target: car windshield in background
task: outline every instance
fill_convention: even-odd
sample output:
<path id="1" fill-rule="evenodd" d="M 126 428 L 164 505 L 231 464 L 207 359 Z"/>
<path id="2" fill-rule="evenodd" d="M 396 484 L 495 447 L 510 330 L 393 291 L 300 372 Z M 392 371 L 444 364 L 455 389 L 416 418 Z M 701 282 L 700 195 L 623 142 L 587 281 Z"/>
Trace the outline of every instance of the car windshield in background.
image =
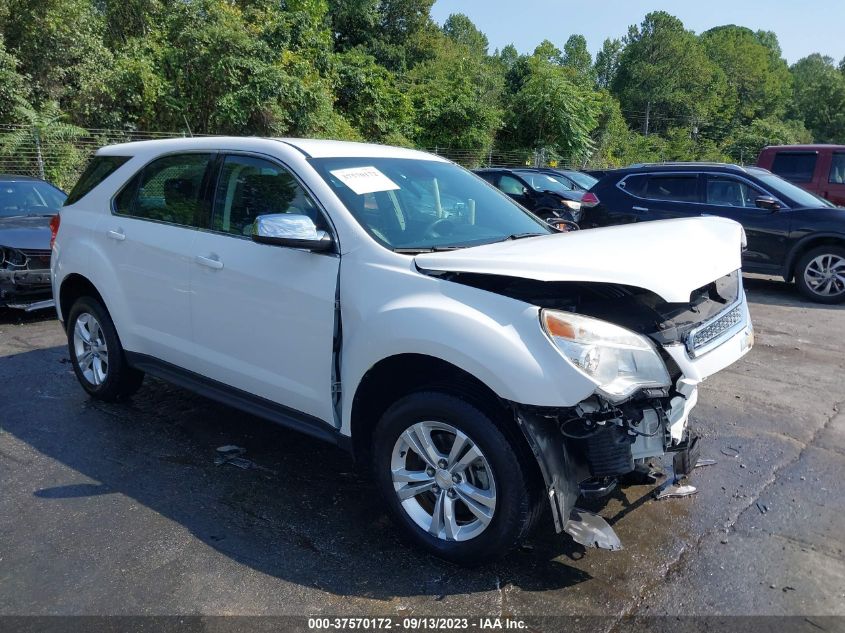
<path id="1" fill-rule="evenodd" d="M 358 222 L 378 241 L 390 249 L 401 251 L 422 251 L 470 247 L 529 235 L 546 234 L 553 232 L 547 225 L 524 210 L 505 195 L 464 169 L 446 162 L 411 159 L 355 157 L 311 159 L 311 164 L 332 188 Z"/>
<path id="2" fill-rule="evenodd" d="M 573 191 L 573 186 L 566 178 L 544 173 L 521 171 L 517 171 L 520 177 L 524 179 L 534 190 L 539 192 L 550 191 L 554 193 L 567 193 Z"/>
<path id="3" fill-rule="evenodd" d="M 66 194 L 46 182 L 21 180 L 23 181 L 0 181 L 0 217 L 55 215 L 63 204 Z"/>
<path id="4" fill-rule="evenodd" d="M 592 188 L 599 180 L 583 172 L 573 171 L 564 171 L 564 176 L 575 182 L 580 187 L 586 191 Z"/>
<path id="5" fill-rule="evenodd" d="M 800 207 L 808 207 L 812 208 L 825 207 L 833 207 L 834 205 L 828 201 L 821 198 L 776 175 L 768 173 L 755 173 L 754 175 L 762 182 L 777 193 L 792 200 Z"/>

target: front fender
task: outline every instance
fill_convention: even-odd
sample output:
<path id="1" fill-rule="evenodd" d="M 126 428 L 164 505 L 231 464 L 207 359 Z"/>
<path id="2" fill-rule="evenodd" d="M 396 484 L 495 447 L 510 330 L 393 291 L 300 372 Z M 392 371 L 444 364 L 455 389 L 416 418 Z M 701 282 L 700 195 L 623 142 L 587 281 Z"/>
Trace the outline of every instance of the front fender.
<path id="1" fill-rule="evenodd" d="M 405 271 L 364 265 L 359 268 L 353 270 L 347 265 L 342 266 L 341 294 L 343 337 L 341 357 L 342 403 L 342 433 L 349 435 L 352 401 L 363 376 L 381 360 L 401 354 L 419 354 L 443 360 L 471 374 L 505 400 L 527 405 L 562 407 L 573 406 L 594 392 L 596 386 L 567 362 L 541 330 L 538 307 L 493 293 L 432 277 L 410 270 Z"/>

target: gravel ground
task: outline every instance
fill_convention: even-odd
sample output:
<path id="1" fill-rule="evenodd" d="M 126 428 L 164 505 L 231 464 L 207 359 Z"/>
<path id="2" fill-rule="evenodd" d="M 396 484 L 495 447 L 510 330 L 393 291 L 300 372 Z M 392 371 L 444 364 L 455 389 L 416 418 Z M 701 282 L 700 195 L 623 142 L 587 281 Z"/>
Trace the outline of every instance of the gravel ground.
<path id="1" fill-rule="evenodd" d="M 845 615 L 845 418 L 841 412 L 845 403 L 845 309 L 803 303 L 789 284 L 753 277 L 746 281 L 758 343 L 745 359 L 705 383 L 693 420 L 703 437 L 702 456 L 718 460 L 716 465 L 696 470 L 691 479 L 700 491 L 691 498 L 656 501 L 651 487 L 635 486 L 616 491 L 600 513 L 613 524 L 623 543 L 623 552 L 588 551 L 553 531 L 549 515 L 528 545 L 496 564 L 468 571 L 403 547 L 367 479 L 356 473 L 348 456 L 336 449 L 150 378 L 132 402 L 114 405 L 88 400 L 69 366 L 63 331 L 51 315 L 0 314 L 0 615 L 153 615 L 157 614 L 250 615 L 501 615 L 519 617 L 566 615 Z M 244 470 L 214 463 L 216 446 L 238 444 L 259 468 Z"/>

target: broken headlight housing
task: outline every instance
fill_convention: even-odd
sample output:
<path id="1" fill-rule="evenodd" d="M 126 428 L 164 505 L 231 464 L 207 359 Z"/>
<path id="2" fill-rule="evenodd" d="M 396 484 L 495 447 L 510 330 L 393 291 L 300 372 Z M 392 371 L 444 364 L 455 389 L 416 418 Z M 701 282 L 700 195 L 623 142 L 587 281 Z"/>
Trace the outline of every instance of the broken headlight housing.
<path id="1" fill-rule="evenodd" d="M 620 402 L 642 387 L 668 387 L 671 383 L 666 366 L 650 340 L 634 332 L 605 321 L 577 314 L 544 308 L 541 312 L 541 322 L 545 331 L 555 345 L 578 370 L 597 383 L 600 393 L 612 402 Z"/>

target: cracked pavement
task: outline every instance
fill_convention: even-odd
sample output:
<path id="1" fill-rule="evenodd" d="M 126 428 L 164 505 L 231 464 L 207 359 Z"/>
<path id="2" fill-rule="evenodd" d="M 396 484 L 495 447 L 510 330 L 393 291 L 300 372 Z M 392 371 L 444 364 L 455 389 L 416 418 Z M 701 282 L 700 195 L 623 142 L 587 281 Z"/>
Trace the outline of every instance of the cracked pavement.
<path id="1" fill-rule="evenodd" d="M 655 501 L 652 486 L 631 486 L 614 492 L 600 513 L 613 524 L 624 545 L 623 552 L 586 551 L 565 536 L 555 536 L 548 513 L 529 544 L 495 564 L 467 571 L 402 546 L 371 486 L 342 451 L 150 378 L 132 402 L 113 405 L 88 400 L 72 375 L 60 325 L 49 317 L 0 312 L 0 614 L 499 615 L 524 617 L 558 615 L 845 615 L 845 354 L 845 308 L 805 304 L 790 285 L 761 278 L 746 279 L 757 336 L 756 348 L 743 360 L 705 383 L 692 419 L 702 436 L 702 455 L 718 463 L 695 471 L 690 480 L 700 491 L 690 498 Z M 215 448 L 227 444 L 242 446 L 261 470 L 214 465 Z"/>

